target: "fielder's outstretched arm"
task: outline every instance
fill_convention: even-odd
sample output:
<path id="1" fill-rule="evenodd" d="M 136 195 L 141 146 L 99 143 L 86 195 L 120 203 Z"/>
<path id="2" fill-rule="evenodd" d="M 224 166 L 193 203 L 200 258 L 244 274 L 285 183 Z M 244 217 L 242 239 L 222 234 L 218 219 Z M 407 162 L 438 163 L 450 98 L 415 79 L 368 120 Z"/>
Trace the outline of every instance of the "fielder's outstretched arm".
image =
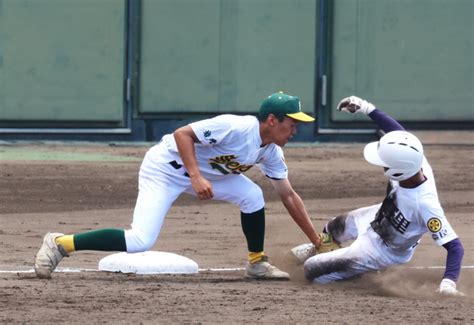
<path id="1" fill-rule="evenodd" d="M 315 228 L 307 212 L 303 201 L 299 195 L 295 192 L 290 183 L 288 179 L 274 180 L 276 179 L 270 179 L 271 183 L 279 195 L 284 205 L 293 219 L 310 240 L 314 244 L 316 248 L 320 248 L 321 240 L 316 232 Z"/>

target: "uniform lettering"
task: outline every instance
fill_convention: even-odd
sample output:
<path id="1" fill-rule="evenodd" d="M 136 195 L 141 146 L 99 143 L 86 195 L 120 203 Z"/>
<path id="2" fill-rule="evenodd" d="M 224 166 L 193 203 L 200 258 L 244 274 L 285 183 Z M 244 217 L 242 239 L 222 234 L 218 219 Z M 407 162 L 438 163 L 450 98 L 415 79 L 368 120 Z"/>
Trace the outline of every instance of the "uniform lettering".
<path id="1" fill-rule="evenodd" d="M 443 228 L 445 229 L 441 229 L 438 233 L 439 238 L 442 238 L 448 235 L 448 233 L 447 229 Z"/>
<path id="2" fill-rule="evenodd" d="M 377 213 L 376 218 L 371 223 L 372 228 L 379 234 L 384 241 L 390 242 L 393 236 L 392 231 L 391 233 L 390 228 L 393 228 L 400 233 L 403 234 L 405 233 L 410 223 L 403 215 L 396 205 L 396 198 L 395 193 L 390 193 L 384 200 L 381 207 Z"/>
<path id="3" fill-rule="evenodd" d="M 224 164 L 229 162 L 237 158 L 235 155 L 222 155 L 224 156 L 220 156 L 213 158 L 208 159 L 212 162 L 214 162 L 220 164 Z"/>
<path id="4" fill-rule="evenodd" d="M 229 172 L 220 165 L 214 162 L 210 162 L 211 167 L 212 169 L 216 169 L 224 175 L 229 174 Z"/>
<path id="5" fill-rule="evenodd" d="M 403 234 L 407 229 L 410 223 L 408 220 L 406 220 L 402 213 L 397 209 L 394 215 L 390 218 L 389 217 L 390 222 L 394 228 L 398 231 Z"/>
<path id="6" fill-rule="evenodd" d="M 243 173 L 244 172 L 248 171 L 251 167 L 252 168 L 253 165 L 240 165 L 239 170 L 239 171 Z"/>
<path id="7" fill-rule="evenodd" d="M 240 164 L 239 163 L 235 161 L 232 161 L 230 162 L 225 165 L 226 167 L 227 168 L 233 171 L 239 168 Z"/>
<path id="8" fill-rule="evenodd" d="M 225 155 L 212 158 L 209 159 L 209 163 L 212 169 L 218 170 L 220 172 L 224 175 L 231 173 L 235 174 L 239 174 L 246 171 L 250 169 L 253 165 L 242 165 L 237 161 L 235 161 L 238 157 L 234 155 Z"/>

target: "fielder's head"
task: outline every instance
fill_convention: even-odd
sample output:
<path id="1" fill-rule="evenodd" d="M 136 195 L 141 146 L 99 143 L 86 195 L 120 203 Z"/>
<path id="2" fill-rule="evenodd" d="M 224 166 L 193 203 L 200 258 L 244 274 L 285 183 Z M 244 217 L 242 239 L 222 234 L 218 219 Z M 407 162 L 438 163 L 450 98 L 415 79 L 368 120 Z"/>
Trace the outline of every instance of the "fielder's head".
<path id="1" fill-rule="evenodd" d="M 260 121 L 264 121 L 271 114 L 275 115 L 280 121 L 286 116 L 298 121 L 305 122 L 311 122 L 315 120 L 314 118 L 302 112 L 300 99 L 298 97 L 289 95 L 284 93 L 280 91 L 269 96 L 262 102 L 258 116 Z"/>
<path id="2" fill-rule="evenodd" d="M 395 181 L 402 181 L 408 179 L 418 173 L 421 169 L 424 157 L 422 144 L 417 137 L 410 133 L 405 131 L 393 131 L 386 134 L 377 142 L 373 142 L 366 145 L 364 149 L 364 157 L 371 164 L 384 167 L 386 176 Z"/>

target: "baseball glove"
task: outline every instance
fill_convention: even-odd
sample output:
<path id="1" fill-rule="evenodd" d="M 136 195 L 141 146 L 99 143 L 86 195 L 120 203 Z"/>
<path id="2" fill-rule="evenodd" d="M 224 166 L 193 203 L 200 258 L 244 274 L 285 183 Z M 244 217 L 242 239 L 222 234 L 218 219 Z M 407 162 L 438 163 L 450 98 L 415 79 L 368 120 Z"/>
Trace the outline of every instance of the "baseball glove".
<path id="1" fill-rule="evenodd" d="M 321 240 L 321 244 L 317 251 L 318 254 L 333 251 L 338 249 L 341 248 L 341 245 L 333 241 L 332 235 L 324 233 L 320 233 L 319 236 Z"/>
<path id="2" fill-rule="evenodd" d="M 309 258 L 315 255 L 332 251 L 341 248 L 341 247 L 338 243 L 334 242 L 331 235 L 325 233 L 321 233 L 318 235 L 321 240 L 321 245 L 317 250 L 313 243 L 307 243 L 299 245 L 291 249 L 291 253 L 295 256 L 298 264 L 302 264 Z"/>

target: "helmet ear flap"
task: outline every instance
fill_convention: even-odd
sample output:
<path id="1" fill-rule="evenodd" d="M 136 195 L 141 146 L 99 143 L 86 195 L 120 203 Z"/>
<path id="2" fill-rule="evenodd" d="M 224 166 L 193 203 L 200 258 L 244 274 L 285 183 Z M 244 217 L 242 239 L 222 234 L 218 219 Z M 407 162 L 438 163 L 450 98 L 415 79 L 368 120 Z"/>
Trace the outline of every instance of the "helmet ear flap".
<path id="1" fill-rule="evenodd" d="M 395 181 L 402 181 L 407 179 L 411 177 L 416 174 L 416 172 L 411 175 L 411 173 L 402 172 L 391 168 L 390 168 L 385 171 L 384 175 L 389 178 Z"/>

